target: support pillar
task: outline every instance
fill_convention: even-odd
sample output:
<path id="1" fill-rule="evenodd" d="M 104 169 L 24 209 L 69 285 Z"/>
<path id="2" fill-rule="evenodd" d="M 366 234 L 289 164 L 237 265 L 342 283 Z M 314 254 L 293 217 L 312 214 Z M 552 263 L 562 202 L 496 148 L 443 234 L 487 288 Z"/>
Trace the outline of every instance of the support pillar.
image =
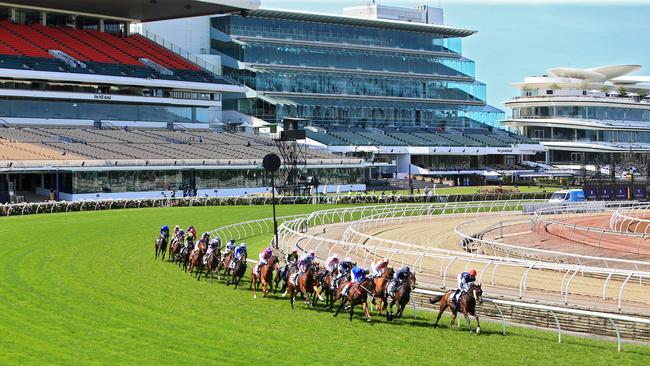
<path id="1" fill-rule="evenodd" d="M 99 31 L 104 33 L 105 29 L 104 19 L 100 19 L 99 22 Z"/>
<path id="2" fill-rule="evenodd" d="M 47 24 L 47 13 L 46 11 L 42 11 L 40 17 L 41 25 L 46 26 Z"/>

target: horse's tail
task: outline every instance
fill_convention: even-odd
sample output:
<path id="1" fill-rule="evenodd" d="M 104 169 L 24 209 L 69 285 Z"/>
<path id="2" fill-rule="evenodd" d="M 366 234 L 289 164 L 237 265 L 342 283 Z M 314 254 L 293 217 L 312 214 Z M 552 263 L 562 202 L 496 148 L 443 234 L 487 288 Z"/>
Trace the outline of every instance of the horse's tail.
<path id="1" fill-rule="evenodd" d="M 431 304 L 435 304 L 442 300 L 443 296 L 444 297 L 443 295 L 439 295 L 429 299 L 429 301 Z"/>

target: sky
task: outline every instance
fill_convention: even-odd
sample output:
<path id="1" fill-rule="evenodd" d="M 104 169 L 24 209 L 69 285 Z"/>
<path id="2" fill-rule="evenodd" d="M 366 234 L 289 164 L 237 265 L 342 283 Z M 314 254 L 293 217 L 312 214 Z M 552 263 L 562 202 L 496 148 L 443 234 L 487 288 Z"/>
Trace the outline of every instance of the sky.
<path id="1" fill-rule="evenodd" d="M 650 0 L 442 0 L 379 0 L 382 5 L 411 7 L 424 4 L 444 8 L 445 25 L 471 29 L 479 32 L 463 40 L 463 56 L 476 61 L 476 79 L 487 84 L 488 103 L 505 110 L 503 102 L 516 95 L 518 91 L 510 84 L 523 81 L 524 77 L 544 74 L 549 67 L 591 67 L 615 64 L 639 64 L 645 67 L 637 74 L 650 75 Z M 368 4 L 367 0 L 262 0 L 262 7 L 341 14 L 342 7 Z"/>

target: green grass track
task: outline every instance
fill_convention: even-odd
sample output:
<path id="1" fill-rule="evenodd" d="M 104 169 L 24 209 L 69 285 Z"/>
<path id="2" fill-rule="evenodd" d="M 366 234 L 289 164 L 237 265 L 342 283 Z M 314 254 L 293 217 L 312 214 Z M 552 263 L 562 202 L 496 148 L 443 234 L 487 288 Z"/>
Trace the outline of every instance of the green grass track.
<path id="1" fill-rule="evenodd" d="M 220 283 L 214 285 L 193 279 L 172 264 L 153 260 L 153 240 L 161 224 L 195 225 L 201 232 L 230 223 L 270 216 L 270 206 L 155 208 L 0 218 L 0 365 L 206 365 L 327 364 L 338 365 L 491 364 L 642 365 L 650 361 L 650 347 L 625 344 L 623 353 L 617 353 L 615 343 L 565 336 L 561 345 L 554 333 L 511 327 L 506 337 L 500 336 L 500 325 L 485 323 L 479 336 L 449 331 L 446 318 L 441 329 L 431 328 L 433 314 L 421 311 L 414 320 L 409 309 L 403 321 L 392 324 L 376 317 L 369 325 L 362 319 L 360 309 L 350 323 L 344 314 L 338 318 L 320 309 L 307 309 L 300 301 L 294 311 L 287 300 L 277 297 L 253 299 L 248 289 L 248 280 L 236 291 Z M 331 206 L 280 206 L 279 216 L 335 207 Z M 269 240 L 269 236 L 259 236 L 248 242 L 257 250 Z"/>

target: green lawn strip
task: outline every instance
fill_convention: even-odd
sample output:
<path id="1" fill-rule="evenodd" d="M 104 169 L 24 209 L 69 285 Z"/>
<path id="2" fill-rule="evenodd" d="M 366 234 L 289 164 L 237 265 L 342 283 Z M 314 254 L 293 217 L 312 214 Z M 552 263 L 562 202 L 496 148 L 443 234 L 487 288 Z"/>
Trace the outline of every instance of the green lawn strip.
<path id="1" fill-rule="evenodd" d="M 421 311 L 415 320 L 409 307 L 403 320 L 393 325 L 377 318 L 367 325 L 358 309 L 351 323 L 346 312 L 337 318 L 319 308 L 309 309 L 300 301 L 292 311 L 287 300 L 276 294 L 267 299 L 253 299 L 248 287 L 248 273 L 242 288 L 235 290 L 221 281 L 211 286 L 208 282 L 196 280 L 169 263 L 153 260 L 153 240 L 161 224 L 194 224 L 200 232 L 230 223 L 271 216 L 271 206 L 240 206 L 142 209 L 10 217 L 0 219 L 0 232 L 11 232 L 0 244 L 0 357 L 1 365 L 52 364 L 245 364 L 390 364 L 399 359 L 400 364 L 458 363 L 458 355 L 480 355 L 481 361 L 497 364 L 640 364 L 650 356 L 650 347 L 624 344 L 624 353 L 615 353 L 615 343 L 565 336 L 559 346 L 555 333 L 508 326 L 508 337 L 501 336 L 499 323 L 484 323 L 481 336 L 448 331 L 448 318 L 441 319 L 442 329 L 432 330 L 433 313 Z M 302 213 L 336 206 L 286 206 L 278 207 L 278 215 Z M 244 239 L 251 246 L 251 258 L 270 240 L 270 233 Z"/>

